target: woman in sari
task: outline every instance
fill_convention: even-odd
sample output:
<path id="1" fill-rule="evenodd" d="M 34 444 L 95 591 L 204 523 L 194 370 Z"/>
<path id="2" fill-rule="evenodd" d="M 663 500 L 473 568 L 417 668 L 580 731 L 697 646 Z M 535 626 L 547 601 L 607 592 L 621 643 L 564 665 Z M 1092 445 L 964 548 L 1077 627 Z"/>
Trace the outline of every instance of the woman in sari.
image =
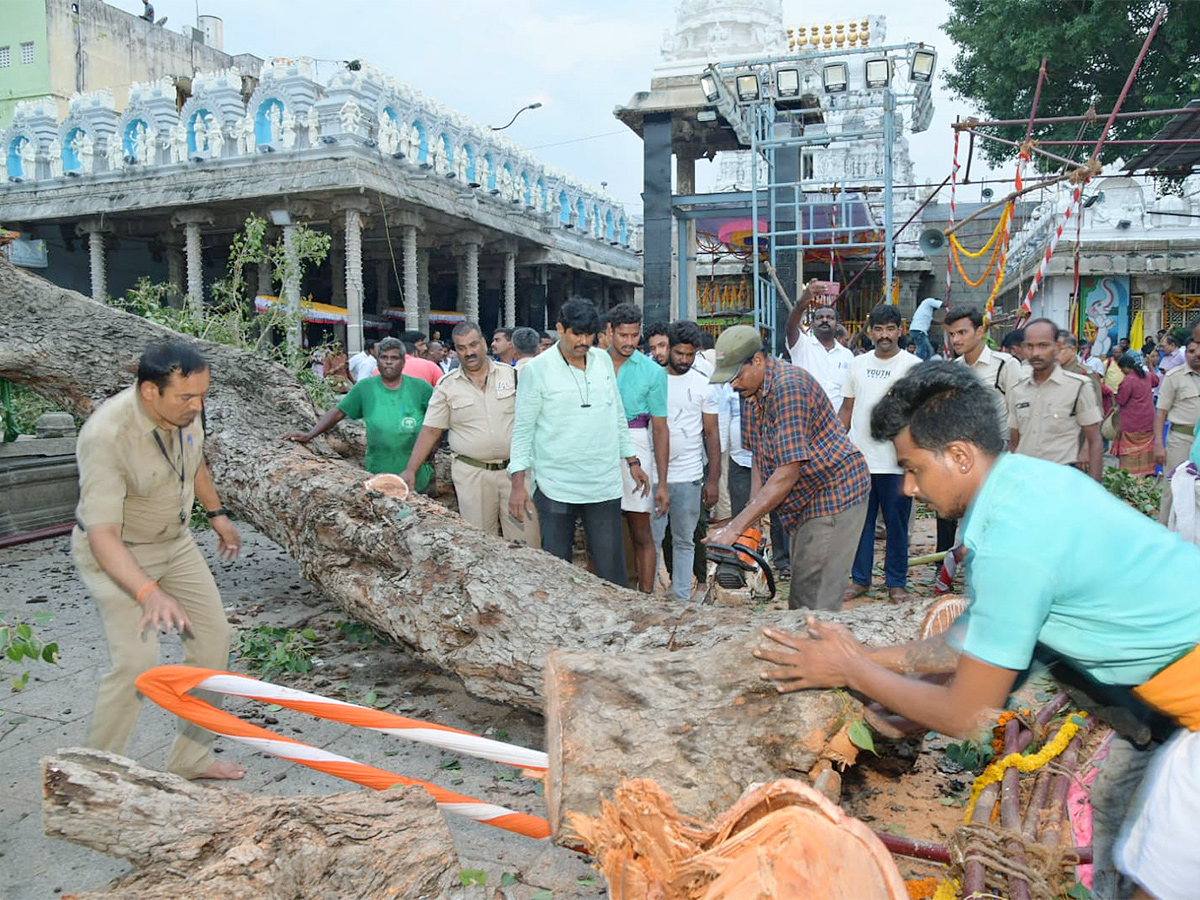
<path id="1" fill-rule="evenodd" d="M 1119 458 L 1120 467 L 1136 475 L 1151 475 L 1154 471 L 1154 455 L 1153 432 L 1154 411 L 1153 388 L 1158 380 L 1152 372 L 1149 376 L 1133 354 L 1126 353 L 1117 361 L 1124 376 L 1117 390 L 1116 401 L 1119 411 L 1119 428 L 1118 435 L 1110 451 Z"/>

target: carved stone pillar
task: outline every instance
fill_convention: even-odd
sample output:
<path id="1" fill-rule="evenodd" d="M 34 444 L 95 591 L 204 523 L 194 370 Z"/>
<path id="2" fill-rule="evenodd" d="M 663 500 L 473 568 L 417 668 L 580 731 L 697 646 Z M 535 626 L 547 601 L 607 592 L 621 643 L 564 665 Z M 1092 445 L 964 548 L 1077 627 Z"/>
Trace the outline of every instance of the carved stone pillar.
<path id="1" fill-rule="evenodd" d="M 363 197 L 336 200 L 332 206 L 334 213 L 341 212 L 344 216 L 345 246 L 345 291 L 347 310 L 347 353 L 352 354 L 362 351 L 363 343 L 363 313 L 362 232 L 365 213 L 370 206 Z"/>
<path id="2" fill-rule="evenodd" d="M 204 210 L 195 209 L 183 211 L 172 216 L 172 224 L 176 227 L 183 226 L 186 267 L 186 285 L 187 303 L 198 315 L 203 316 L 204 304 L 203 264 L 201 246 L 201 225 L 212 225 L 213 219 L 212 214 Z"/>
<path id="3" fill-rule="evenodd" d="M 418 304 L 418 323 L 416 328 L 425 333 L 429 333 L 429 317 L 431 308 L 429 275 L 430 263 L 430 249 L 426 247 L 419 247 L 417 251 L 416 276 L 416 293 Z"/>
<path id="4" fill-rule="evenodd" d="M 168 282 L 180 296 L 184 293 L 184 257 L 182 247 L 177 244 L 173 243 L 167 246 Z"/>
<path id="5" fill-rule="evenodd" d="M 270 259 L 265 255 L 257 262 L 257 293 L 268 296 L 273 296 L 275 291 L 272 269 Z"/>
<path id="6" fill-rule="evenodd" d="M 281 298 L 288 313 L 295 317 L 293 326 L 288 330 L 288 342 L 297 347 L 302 345 L 303 323 L 301 317 L 301 291 L 300 268 L 297 240 L 297 226 L 293 224 L 282 225 L 284 248 L 284 270 L 282 279 Z"/>
<path id="7" fill-rule="evenodd" d="M 403 284 L 402 288 L 405 319 L 405 328 L 409 330 L 420 330 L 427 333 L 427 317 L 422 321 L 422 306 L 421 299 L 428 296 L 428 250 L 424 251 L 424 288 L 421 287 L 419 272 L 422 267 L 418 260 L 418 232 L 423 228 L 423 222 L 420 217 L 412 213 L 402 213 L 400 218 L 403 274 Z M 427 313 L 428 307 L 427 301 L 424 307 Z"/>
<path id="8" fill-rule="evenodd" d="M 479 321 L 479 253 L 483 240 L 481 235 L 475 232 L 467 232 L 458 236 L 454 249 L 462 262 L 462 276 L 459 286 L 459 307 L 469 321 Z"/>
<path id="9" fill-rule="evenodd" d="M 77 226 L 76 231 L 78 235 L 87 235 L 88 241 L 90 272 L 91 298 L 100 302 L 105 302 L 107 295 L 106 261 L 105 254 L 105 235 L 110 229 L 101 225 L 98 220 L 89 220 Z"/>
<path id="10" fill-rule="evenodd" d="M 342 236 L 343 228 L 334 226 L 331 222 L 331 232 L 333 239 L 329 254 L 331 269 L 331 295 L 330 302 L 335 305 L 343 305 L 346 301 L 346 259 L 343 246 L 339 246 L 339 240 Z"/>
<path id="11" fill-rule="evenodd" d="M 511 328 L 515 327 L 516 309 L 516 257 L 518 248 L 516 240 L 504 240 L 494 245 L 490 248 L 502 254 L 503 260 L 503 272 L 502 305 L 500 318 L 502 326 Z"/>
<path id="12" fill-rule="evenodd" d="M 390 261 L 386 259 L 377 259 L 375 263 L 376 285 L 376 309 L 380 314 L 390 305 Z"/>

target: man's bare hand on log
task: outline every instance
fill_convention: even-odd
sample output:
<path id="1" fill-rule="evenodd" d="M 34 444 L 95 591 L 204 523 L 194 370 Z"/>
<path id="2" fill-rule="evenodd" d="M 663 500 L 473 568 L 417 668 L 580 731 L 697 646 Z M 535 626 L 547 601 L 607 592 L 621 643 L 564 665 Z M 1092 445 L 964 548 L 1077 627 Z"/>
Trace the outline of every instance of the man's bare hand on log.
<path id="1" fill-rule="evenodd" d="M 777 682 L 777 689 L 780 693 L 815 688 L 835 688 L 847 685 L 852 666 L 865 655 L 865 649 L 843 625 L 818 622 L 814 616 L 808 616 L 804 633 L 795 634 L 771 628 L 764 628 L 762 634 L 775 643 L 753 651 L 756 658 L 775 664 L 776 668 L 768 669 L 761 674 L 762 679 Z"/>

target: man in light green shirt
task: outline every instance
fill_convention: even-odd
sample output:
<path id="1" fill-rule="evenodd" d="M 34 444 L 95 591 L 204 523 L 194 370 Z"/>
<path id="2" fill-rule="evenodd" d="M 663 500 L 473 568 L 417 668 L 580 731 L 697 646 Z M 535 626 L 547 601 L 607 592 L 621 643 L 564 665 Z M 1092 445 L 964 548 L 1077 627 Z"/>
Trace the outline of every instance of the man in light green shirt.
<path id="1" fill-rule="evenodd" d="M 558 343 L 528 363 L 519 376 L 515 417 L 508 470 L 512 478 L 509 512 L 521 522 L 533 503 L 540 519 L 542 548 L 570 562 L 576 521 L 581 518 L 597 575 L 625 587 L 627 582 L 621 531 L 622 465 L 626 465 L 642 493 L 648 493 L 650 484 L 633 447 L 612 364 L 607 354 L 591 345 L 599 327 L 599 314 L 591 301 L 576 298 L 563 304 L 557 321 Z M 533 469 L 538 484 L 531 499 L 526 482 L 527 472 Z"/>

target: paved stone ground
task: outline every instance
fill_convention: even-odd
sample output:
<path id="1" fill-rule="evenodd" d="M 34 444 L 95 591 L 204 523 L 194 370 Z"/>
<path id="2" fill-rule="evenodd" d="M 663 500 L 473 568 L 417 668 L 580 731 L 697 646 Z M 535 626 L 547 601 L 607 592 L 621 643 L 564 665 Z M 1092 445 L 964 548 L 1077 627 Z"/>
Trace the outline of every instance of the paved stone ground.
<path id="1" fill-rule="evenodd" d="M 66 537 L 0 550 L 0 612 L 7 621 L 52 617 L 34 628 L 41 638 L 59 642 L 59 665 L 0 663 L 0 896 L 12 900 L 45 900 L 61 893 L 100 888 L 130 868 L 125 862 L 47 836 L 42 832 L 40 760 L 60 748 L 83 744 L 97 684 L 109 661 L 95 606 L 74 574 Z M 340 625 L 348 618 L 304 581 L 286 552 L 242 523 L 243 555 L 230 564 L 216 560 L 212 533 L 197 534 L 215 572 L 229 616 L 243 632 L 264 625 L 317 631 L 313 670 L 306 675 L 280 674 L 276 682 L 359 703 L 374 691 L 376 704 L 395 712 L 541 749 L 544 724 L 539 716 L 473 698 L 451 677 L 418 663 L 399 648 L 376 639 L 358 624 Z M 280 733 L 399 774 L 429 781 L 524 812 L 545 815 L 539 786 L 506 767 L 466 757 L 449 757 L 432 748 L 239 699 L 226 708 Z M 544 898 L 597 897 L 605 892 L 584 856 L 484 825 L 449 817 L 462 867 L 487 872 L 487 887 L 464 890 L 464 897 L 492 898 L 506 872 L 517 877 L 517 883 L 494 896 L 517 900 Z M 227 788 L 265 795 L 326 794 L 357 789 L 353 785 L 219 738 L 218 751 L 250 767 L 248 778 Z M 129 750 L 129 757 L 152 768 L 162 768 L 174 730 L 174 717 L 147 703 Z M 165 638 L 162 662 L 181 662 L 179 640 Z M 13 692 L 8 682 L 26 667 L 31 675 L 25 691 Z M 248 671 L 235 660 L 233 671 Z"/>

